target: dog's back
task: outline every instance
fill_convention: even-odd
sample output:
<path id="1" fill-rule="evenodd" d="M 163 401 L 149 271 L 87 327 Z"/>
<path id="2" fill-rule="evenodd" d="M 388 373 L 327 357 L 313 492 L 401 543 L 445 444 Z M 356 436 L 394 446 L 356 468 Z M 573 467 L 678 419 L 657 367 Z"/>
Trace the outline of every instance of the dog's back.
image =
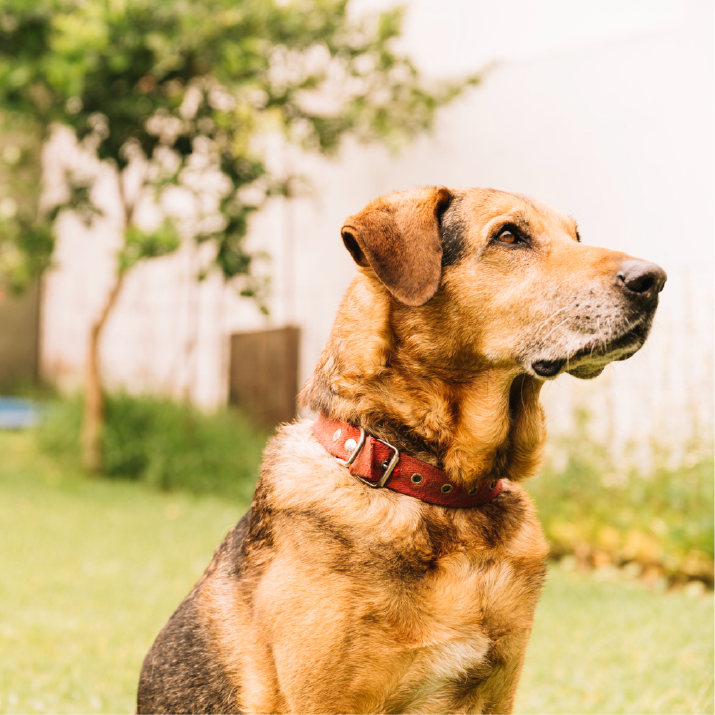
<path id="1" fill-rule="evenodd" d="M 214 713 L 237 712 L 234 688 L 216 658 L 215 649 L 201 614 L 200 597 L 203 585 L 211 577 L 220 563 L 240 559 L 241 548 L 249 527 L 251 511 L 249 510 L 227 536 L 218 548 L 210 565 L 203 576 L 162 629 L 144 660 L 140 677 L 137 699 L 138 713 Z"/>

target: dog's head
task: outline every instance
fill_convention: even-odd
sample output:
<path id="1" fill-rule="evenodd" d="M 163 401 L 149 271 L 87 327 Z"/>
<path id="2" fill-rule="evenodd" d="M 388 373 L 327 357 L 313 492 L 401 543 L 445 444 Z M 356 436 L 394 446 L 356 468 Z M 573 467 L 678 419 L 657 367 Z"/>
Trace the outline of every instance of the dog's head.
<path id="1" fill-rule="evenodd" d="M 530 198 L 487 189 L 452 189 L 430 187 L 381 197 L 347 220 L 342 229 L 343 242 L 365 274 L 391 295 L 403 321 L 430 332 L 431 360 L 453 367 L 503 366 L 546 380 L 566 371 L 579 378 L 594 378 L 610 361 L 627 359 L 644 344 L 667 276 L 659 266 L 615 251 L 583 245 L 574 220 Z"/>

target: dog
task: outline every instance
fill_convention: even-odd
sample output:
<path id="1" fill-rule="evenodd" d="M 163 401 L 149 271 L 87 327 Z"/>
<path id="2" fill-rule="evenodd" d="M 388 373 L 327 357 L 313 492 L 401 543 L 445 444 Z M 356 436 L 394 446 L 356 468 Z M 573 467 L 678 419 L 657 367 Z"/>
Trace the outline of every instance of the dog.
<path id="1" fill-rule="evenodd" d="M 218 547 L 207 570 L 159 634 L 143 664 L 138 691 L 138 713 L 510 713 L 546 569 L 547 546 L 530 499 L 519 484 L 539 469 L 545 441 L 545 420 L 538 396 L 544 383 L 565 372 L 583 380 L 596 377 L 610 361 L 630 358 L 645 342 L 666 277 L 660 266 L 617 252 L 582 244 L 575 221 L 528 197 L 487 189 L 428 187 L 383 196 L 347 220 L 340 233 L 359 270 L 341 304 L 327 346 L 299 399 L 320 418 L 281 426 L 267 447 L 252 507 Z"/>

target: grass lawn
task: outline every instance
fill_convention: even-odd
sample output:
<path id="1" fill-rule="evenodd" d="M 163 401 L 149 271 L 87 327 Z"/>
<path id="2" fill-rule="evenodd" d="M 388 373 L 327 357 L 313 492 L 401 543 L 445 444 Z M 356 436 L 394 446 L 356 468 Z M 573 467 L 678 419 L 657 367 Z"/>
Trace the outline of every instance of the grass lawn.
<path id="1" fill-rule="evenodd" d="M 648 591 L 639 583 L 600 583 L 590 574 L 568 573 L 553 567 L 539 608 L 515 707 L 515 713 L 713 713 L 713 594 L 690 597 L 681 592 L 660 594 Z"/>
<path id="2" fill-rule="evenodd" d="M 0 711 L 27 713 L 133 713 L 140 664 L 156 633 L 205 568 L 223 533 L 239 518 L 247 506 L 211 498 L 159 493 L 145 486 L 120 481 L 90 480 L 60 472 L 52 461 L 37 455 L 31 434 L 0 434 L 0 556 L 3 576 L 0 582 Z"/>
<path id="3" fill-rule="evenodd" d="M 248 506 L 223 499 L 159 493 L 139 484 L 84 479 L 61 471 L 53 461 L 36 453 L 31 433 L 0 433 L 0 555 L 3 577 L 0 583 L 0 712 L 134 712 L 137 677 L 143 657 L 158 630 L 204 569 L 223 534 Z M 711 598 L 649 592 L 638 584 L 600 583 L 592 577 L 553 569 L 541 604 L 516 705 L 518 713 L 713 713 L 713 610 Z"/>

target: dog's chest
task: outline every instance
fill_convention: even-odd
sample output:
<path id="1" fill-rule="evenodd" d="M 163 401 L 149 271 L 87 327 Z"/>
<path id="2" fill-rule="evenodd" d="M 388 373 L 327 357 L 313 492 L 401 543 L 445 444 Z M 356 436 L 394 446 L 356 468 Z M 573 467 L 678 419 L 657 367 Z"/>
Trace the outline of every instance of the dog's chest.
<path id="1" fill-rule="evenodd" d="M 382 577 L 370 579 L 374 585 L 373 616 L 380 625 L 374 639 L 391 643 L 385 655 L 392 671 L 399 674 L 385 691 L 387 711 L 462 712 L 466 706 L 479 708 L 499 699 L 493 692 L 496 683 L 505 680 L 500 674 L 518 667 L 532 623 L 544 573 L 545 546 L 540 528 L 533 515 L 512 492 L 512 507 L 489 517 L 482 511 L 469 522 L 452 519 L 425 530 L 425 519 L 411 532 L 394 530 L 390 547 L 383 542 L 378 551 L 384 558 L 371 561 Z M 489 547 L 485 534 L 493 535 L 493 546 Z"/>
<path id="2" fill-rule="evenodd" d="M 493 504 L 475 511 L 454 512 L 388 493 L 369 491 L 341 472 L 332 459 L 311 456 L 311 463 L 320 458 L 321 471 L 332 475 L 332 481 L 314 479 L 315 471 L 294 470 L 290 480 L 271 480 L 273 470 L 265 470 L 262 479 L 271 502 L 263 508 L 258 489 L 242 573 L 252 576 L 241 587 L 246 619 L 270 634 L 266 638 L 283 691 L 287 683 L 312 682 L 305 696 L 325 708 L 326 697 L 335 698 L 334 712 L 468 712 L 489 709 L 479 704 L 501 702 L 489 690 L 514 680 L 498 673 L 518 666 L 533 615 L 543 575 L 545 544 L 527 496 L 517 487 L 508 487 Z M 313 670 L 317 661 L 330 676 L 330 694 L 317 692 Z M 516 637 L 517 646 L 502 647 Z"/>
<path id="3" fill-rule="evenodd" d="M 522 649 L 503 645 L 516 638 L 520 642 L 531 624 L 535 595 L 530 593 L 520 574 L 507 563 L 481 563 L 468 552 L 450 556 L 436 568 L 437 572 L 419 588 L 403 595 L 400 610 L 388 631 L 394 646 L 388 660 L 392 671 L 399 674 L 383 694 L 387 711 L 456 712 L 489 700 L 494 676 L 503 671 Z"/>

